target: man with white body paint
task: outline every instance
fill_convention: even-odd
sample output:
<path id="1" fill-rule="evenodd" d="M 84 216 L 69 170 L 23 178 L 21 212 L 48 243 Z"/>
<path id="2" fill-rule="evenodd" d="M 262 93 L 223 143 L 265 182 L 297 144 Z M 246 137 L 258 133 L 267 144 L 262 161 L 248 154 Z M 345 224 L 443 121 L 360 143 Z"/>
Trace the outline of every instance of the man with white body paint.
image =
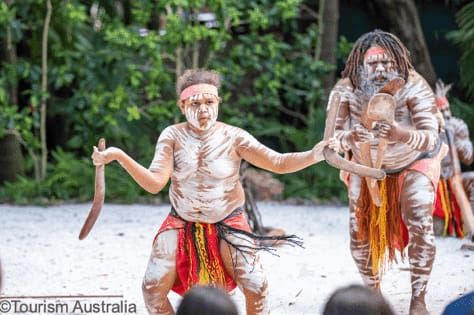
<path id="1" fill-rule="evenodd" d="M 153 248 L 143 282 L 144 299 L 150 314 L 173 314 L 173 309 L 167 296 L 171 289 L 182 295 L 195 283 L 219 285 L 231 291 L 236 283 L 245 296 L 247 314 L 269 314 L 267 302 L 267 280 L 256 253 L 258 248 L 241 208 L 244 203 L 244 193 L 239 176 L 240 163 L 243 159 L 260 168 L 278 173 L 295 172 L 323 160 L 322 150 L 326 145 L 336 150 L 340 144 L 334 139 L 318 142 L 311 151 L 281 154 L 263 145 L 246 131 L 217 121 L 220 100 L 218 93 L 220 78 L 216 72 L 203 70 L 187 70 L 177 81 L 178 106 L 186 117 L 186 122 L 170 126 L 163 131 L 158 140 L 154 157 L 149 169 L 144 168 L 120 149 L 111 147 L 101 153 L 95 147 L 92 157 L 95 165 L 108 164 L 116 159 L 140 186 L 152 193 L 158 193 L 171 180 L 169 193 L 172 210 L 162 225 L 153 244 Z M 199 270 L 195 273 L 188 265 L 197 265 Z M 206 252 L 201 251 L 200 247 L 211 248 Z M 216 258 L 207 260 L 203 256 Z M 183 255 L 188 260 L 183 263 Z M 213 238 L 218 233 L 219 239 Z M 195 251 L 194 255 L 188 254 Z"/>
<path id="2" fill-rule="evenodd" d="M 455 179 L 455 170 L 454 165 L 460 163 L 467 165 L 473 164 L 474 156 L 474 150 L 473 145 L 470 139 L 468 125 L 460 118 L 452 116 L 449 102 L 446 96 L 452 85 L 445 85 L 440 79 L 436 83 L 435 95 L 436 94 L 438 108 L 444 119 L 445 138 L 447 142 L 449 141 L 447 135 L 449 132 L 453 147 L 456 151 L 456 155 L 448 154 L 441 162 L 441 167 L 440 180 L 438 184 L 437 196 L 433 215 L 434 217 L 434 229 L 435 235 L 442 236 L 453 235 L 462 238 L 464 237 L 464 220 L 460 206 L 463 200 L 458 200 L 459 193 L 465 193 L 454 191 L 462 187 L 452 184 Z M 471 208 L 467 211 L 472 211 L 473 202 L 474 195 L 472 194 L 474 186 L 474 172 L 465 172 L 461 173 L 464 189 L 471 202 Z M 457 157 L 457 161 L 453 161 L 453 157 Z"/>
<path id="3" fill-rule="evenodd" d="M 361 35 L 356 42 L 348 58 L 340 80 L 333 89 L 332 93 L 338 92 L 341 96 L 340 107 L 335 128 L 335 136 L 340 142 L 342 151 L 353 160 L 363 165 L 364 155 L 370 154 L 373 166 L 375 162 L 380 139 L 384 139 L 387 144 L 383 157 L 382 169 L 387 173 L 387 178 L 377 184 L 380 192 L 381 202 L 378 207 L 372 200 L 367 182 L 361 177 L 351 174 L 345 178 L 349 193 L 351 253 L 365 284 L 380 290 L 380 278 L 386 262 L 395 260 L 395 250 L 399 249 L 403 257 L 405 244 L 408 248 L 407 253 L 410 265 L 412 294 L 409 309 L 410 315 L 421 314 L 429 314 L 425 302 L 425 296 L 435 254 L 432 214 L 436 188 L 440 170 L 440 161 L 447 151 L 446 145 L 442 145 L 439 139 L 439 134 L 435 96 L 427 83 L 414 69 L 410 61 L 408 49 L 394 35 L 378 30 Z M 406 82 L 393 96 L 395 104 L 394 122 L 379 121 L 369 130 L 363 126 L 365 112 L 372 97 L 391 80 L 398 77 Z M 361 151 L 361 144 L 369 141 L 369 153 Z"/>

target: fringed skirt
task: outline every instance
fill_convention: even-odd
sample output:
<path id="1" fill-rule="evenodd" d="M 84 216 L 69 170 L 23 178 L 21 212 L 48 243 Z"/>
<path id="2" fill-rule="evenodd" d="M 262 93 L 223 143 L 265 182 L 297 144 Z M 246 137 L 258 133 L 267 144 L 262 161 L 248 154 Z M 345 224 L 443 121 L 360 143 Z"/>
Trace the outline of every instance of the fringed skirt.
<path id="1" fill-rule="evenodd" d="M 283 241 L 291 245 L 303 246 L 301 239 L 294 235 L 284 236 L 262 236 L 252 233 L 242 208 L 238 208 L 222 221 L 212 224 L 200 222 L 187 222 L 179 216 L 173 207 L 156 235 L 155 240 L 161 232 L 171 229 L 178 229 L 178 239 L 176 263 L 177 278 L 172 290 L 181 295 L 187 292 L 193 285 L 208 285 L 217 286 L 230 291 L 237 287 L 234 278 L 226 271 L 220 252 L 219 244 L 222 240 L 245 257 L 255 258 L 256 251 L 264 250 L 274 254 L 275 248 L 263 244 L 271 244 L 275 242 L 260 242 L 265 240 L 276 241 Z M 231 235 L 247 242 L 236 244 L 231 241 Z"/>

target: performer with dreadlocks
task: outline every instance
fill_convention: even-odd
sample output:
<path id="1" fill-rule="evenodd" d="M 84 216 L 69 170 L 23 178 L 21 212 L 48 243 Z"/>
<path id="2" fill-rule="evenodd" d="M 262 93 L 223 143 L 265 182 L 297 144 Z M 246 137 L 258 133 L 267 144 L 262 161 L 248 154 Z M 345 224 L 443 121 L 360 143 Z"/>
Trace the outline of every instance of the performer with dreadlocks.
<path id="1" fill-rule="evenodd" d="M 181 295 L 195 284 L 220 286 L 229 290 L 238 285 L 245 297 L 247 314 L 268 314 L 267 295 L 267 281 L 257 254 L 260 248 L 256 241 L 259 237 L 252 234 L 243 213 L 244 193 L 238 174 L 242 158 L 257 167 L 278 173 L 295 172 L 323 160 L 322 149 L 327 146 L 336 150 L 340 144 L 334 139 L 320 141 L 311 151 L 281 154 L 269 149 L 244 130 L 216 121 L 218 115 L 220 78 L 217 72 L 204 70 L 187 70 L 177 81 L 178 106 L 188 121 L 170 126 L 163 130 L 157 142 L 155 154 L 149 169 L 144 168 L 120 149 L 111 147 L 101 153 L 95 147 L 92 157 L 95 165 L 101 165 L 117 160 L 139 185 L 151 193 L 159 193 L 171 177 L 169 193 L 172 209 L 156 235 L 143 283 L 144 299 L 150 314 L 173 314 L 173 309 L 167 296 L 171 289 Z M 298 243 L 293 236 L 275 238 Z"/>
<path id="2" fill-rule="evenodd" d="M 436 188 L 440 170 L 440 160 L 446 153 L 447 148 L 439 141 L 437 111 L 435 97 L 427 82 L 415 71 L 410 61 L 409 52 L 395 35 L 378 30 L 374 30 L 361 36 L 356 42 L 348 58 L 340 80 L 333 89 L 332 93 L 340 93 L 340 106 L 334 134 L 341 144 L 340 151 L 344 151 L 348 157 L 362 164 L 369 155 L 369 163 L 374 165 L 379 149 L 379 142 L 385 141 L 386 145 L 381 166 L 387 173 L 387 177 L 382 181 L 376 183 L 381 203 L 376 204 L 371 196 L 371 189 L 364 178 L 351 174 L 345 178 L 349 193 L 351 253 L 365 284 L 376 289 L 380 289 L 381 276 L 386 263 L 395 260 L 397 247 L 404 258 L 403 249 L 408 244 L 407 253 L 410 265 L 412 293 L 410 307 L 410 314 L 428 314 L 425 303 L 425 294 L 435 255 L 432 213 Z M 379 121 L 370 126 L 364 126 L 369 109 L 368 103 L 379 94 L 384 94 L 385 99 L 394 103 L 393 121 Z M 378 93 L 394 78 L 403 78 L 398 90 L 393 95 Z M 369 151 L 362 150 L 365 145 Z"/>

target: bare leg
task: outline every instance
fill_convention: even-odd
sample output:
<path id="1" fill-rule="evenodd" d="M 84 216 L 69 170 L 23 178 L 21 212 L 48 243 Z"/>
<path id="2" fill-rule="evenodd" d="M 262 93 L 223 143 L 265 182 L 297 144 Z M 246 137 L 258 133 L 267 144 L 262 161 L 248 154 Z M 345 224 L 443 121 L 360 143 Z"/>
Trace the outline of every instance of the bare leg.
<path id="1" fill-rule="evenodd" d="M 373 275 L 372 263 L 370 257 L 370 248 L 368 239 L 358 240 L 358 230 L 356 214 L 357 208 L 357 200 L 359 199 L 361 182 L 359 177 L 355 175 L 351 175 L 350 187 L 351 187 L 349 204 L 350 212 L 350 220 L 349 224 L 350 230 L 350 246 L 352 258 L 353 258 L 359 271 L 363 281 L 366 285 L 376 290 L 380 291 L 380 280 L 378 274 Z"/>
<path id="2" fill-rule="evenodd" d="M 172 306 L 167 296 L 173 285 L 177 276 L 176 269 L 176 256 L 177 240 L 178 230 L 168 230 L 161 233 L 158 237 L 151 253 L 142 286 L 143 295 L 149 314 L 154 315 L 162 314 L 165 315 L 170 315 L 174 314 Z"/>
<path id="3" fill-rule="evenodd" d="M 428 281 L 431 273 L 436 251 L 434 240 L 432 213 L 435 194 L 431 181 L 424 175 L 418 172 L 409 172 L 406 177 L 400 195 L 402 216 L 404 221 L 407 226 L 409 235 L 408 255 L 411 273 L 411 277 L 412 295 L 410 309 L 410 315 L 422 315 L 429 314 L 426 308 L 425 299 Z"/>
<path id="4" fill-rule="evenodd" d="M 247 315 L 258 315 L 269 314 L 267 299 L 268 293 L 268 283 L 258 256 L 254 251 L 252 254 L 245 254 L 239 253 L 236 249 L 229 245 L 225 241 L 221 241 L 220 246 L 221 255 L 226 269 L 229 274 L 232 275 L 238 286 L 245 296 L 246 306 L 246 311 Z M 240 243 L 248 245 L 255 242 L 249 238 L 243 239 L 229 236 L 229 238 L 235 245 Z"/>

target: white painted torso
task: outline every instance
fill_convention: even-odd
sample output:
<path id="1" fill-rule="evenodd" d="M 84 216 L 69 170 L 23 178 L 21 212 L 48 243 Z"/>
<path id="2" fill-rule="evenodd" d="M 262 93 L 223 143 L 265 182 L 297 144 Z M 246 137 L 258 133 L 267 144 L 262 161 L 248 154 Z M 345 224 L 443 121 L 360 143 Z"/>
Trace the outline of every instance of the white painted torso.
<path id="1" fill-rule="evenodd" d="M 170 188 L 169 193 L 171 203 L 181 217 L 188 221 L 197 221 L 209 223 L 214 223 L 222 220 L 235 209 L 244 204 L 245 199 L 239 176 L 241 160 L 244 159 L 253 165 L 271 171 L 282 173 L 291 172 L 316 163 L 311 151 L 281 154 L 263 145 L 251 135 L 242 129 L 219 122 L 216 122 L 210 129 L 205 132 L 198 134 L 192 132 L 187 123 L 183 123 L 171 126 L 163 130 L 158 140 L 154 158 L 149 169 L 158 174 L 168 167 L 172 167 Z M 173 163 L 168 163 L 171 158 Z"/>
<path id="2" fill-rule="evenodd" d="M 432 150 L 436 149 L 438 141 L 438 123 L 433 112 L 436 108 L 434 95 L 431 89 L 420 75 L 413 71 L 409 77 L 406 84 L 393 96 L 396 102 L 395 115 L 395 120 L 397 124 L 407 130 L 415 130 L 420 133 L 420 138 L 426 143 L 430 143 L 428 150 Z M 341 107 L 345 107 L 340 110 L 336 126 L 336 137 L 342 132 L 352 130 L 356 124 L 361 124 L 361 116 L 368 104 L 369 98 L 361 93 L 354 90 L 347 79 L 341 82 L 333 89 L 341 94 Z M 388 170 L 393 170 L 402 169 L 417 159 L 423 151 L 413 147 L 406 143 L 398 142 L 388 142 L 383 161 L 382 168 Z M 375 136 L 371 142 L 371 155 L 373 163 L 375 162 L 379 140 L 378 131 L 376 128 L 370 131 Z M 361 162 L 361 151 L 356 148 L 352 148 L 352 153 L 355 160 Z"/>

